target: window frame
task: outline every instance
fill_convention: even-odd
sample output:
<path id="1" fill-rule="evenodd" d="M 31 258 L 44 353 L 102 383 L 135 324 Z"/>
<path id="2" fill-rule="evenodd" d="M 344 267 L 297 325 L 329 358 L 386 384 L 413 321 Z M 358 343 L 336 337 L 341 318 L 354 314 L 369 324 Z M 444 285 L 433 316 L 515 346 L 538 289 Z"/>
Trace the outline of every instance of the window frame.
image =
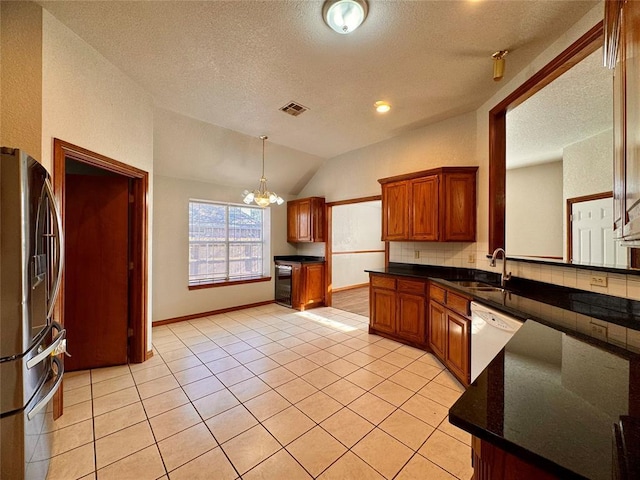
<path id="1" fill-rule="evenodd" d="M 271 262 L 269 261 L 271 248 L 270 241 L 271 232 L 270 225 L 270 207 L 249 206 L 245 204 L 209 200 L 197 199 L 191 198 L 188 202 L 188 230 L 187 234 L 188 238 L 188 263 L 187 284 L 189 290 L 196 290 L 200 289 L 271 281 Z M 191 208 L 193 203 L 214 205 L 225 207 L 225 223 L 226 237 L 224 241 L 216 241 L 211 243 L 219 244 L 224 243 L 225 253 L 226 279 L 216 279 L 212 278 L 201 280 L 192 281 L 190 272 L 191 254 Z M 229 237 L 230 226 L 229 221 L 230 217 L 229 213 L 231 207 L 258 209 L 262 212 L 262 242 L 245 242 L 231 241 Z M 262 243 L 262 271 L 261 275 L 240 277 L 229 277 L 230 261 L 229 263 L 230 246 L 244 243 L 251 244 Z"/>

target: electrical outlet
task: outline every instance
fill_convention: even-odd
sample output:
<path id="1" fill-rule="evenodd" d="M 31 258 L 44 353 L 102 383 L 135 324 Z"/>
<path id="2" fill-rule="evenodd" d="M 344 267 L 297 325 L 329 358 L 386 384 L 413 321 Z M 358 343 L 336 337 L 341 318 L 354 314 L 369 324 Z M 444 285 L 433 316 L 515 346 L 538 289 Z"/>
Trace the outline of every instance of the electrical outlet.
<path id="1" fill-rule="evenodd" d="M 591 275 L 590 282 L 591 285 L 596 286 L 603 287 L 607 287 L 608 281 L 608 277 L 605 275 Z"/>
<path id="2" fill-rule="evenodd" d="M 415 250 L 414 253 L 414 259 L 419 259 L 420 257 L 420 252 L 419 250 Z"/>
<path id="3" fill-rule="evenodd" d="M 475 261 L 475 255 L 473 254 L 469 254 L 468 257 L 468 263 L 472 263 L 471 264 L 475 263 L 476 259 Z"/>
<path id="4" fill-rule="evenodd" d="M 591 323 L 591 336 L 601 339 L 606 340 L 607 338 L 607 327 L 599 324 L 593 323 Z"/>

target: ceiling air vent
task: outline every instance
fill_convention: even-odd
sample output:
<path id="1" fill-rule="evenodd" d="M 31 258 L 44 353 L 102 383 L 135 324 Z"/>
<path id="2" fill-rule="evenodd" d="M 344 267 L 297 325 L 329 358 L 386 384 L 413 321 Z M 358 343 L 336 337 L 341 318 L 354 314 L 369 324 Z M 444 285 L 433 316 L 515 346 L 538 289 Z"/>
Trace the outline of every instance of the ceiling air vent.
<path id="1" fill-rule="evenodd" d="M 295 102 L 291 102 L 280 108 L 280 110 L 290 115 L 294 116 L 298 116 L 308 110 L 308 108 L 302 105 Z"/>

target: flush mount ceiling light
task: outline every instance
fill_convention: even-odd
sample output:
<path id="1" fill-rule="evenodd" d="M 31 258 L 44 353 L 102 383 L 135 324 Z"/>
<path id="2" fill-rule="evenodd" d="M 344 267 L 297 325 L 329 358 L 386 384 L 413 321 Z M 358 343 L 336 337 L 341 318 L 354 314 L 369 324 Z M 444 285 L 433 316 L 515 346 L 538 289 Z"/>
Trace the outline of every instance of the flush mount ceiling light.
<path id="1" fill-rule="evenodd" d="M 338 33 L 343 34 L 347 34 L 352 32 L 360 26 L 366 18 L 368 11 L 368 6 L 366 0 L 328 0 L 324 2 L 323 11 L 323 17 L 328 26 Z"/>
<path id="2" fill-rule="evenodd" d="M 243 193 L 243 202 L 246 204 L 254 203 L 261 207 L 265 207 L 276 202 L 277 205 L 282 205 L 285 201 L 274 192 L 267 191 L 266 179 L 264 175 L 265 153 L 265 141 L 269 138 L 263 134 L 260 138 L 262 141 L 262 175 L 259 182 L 259 186 L 256 190 L 250 191 L 246 189 Z"/>
<path id="3" fill-rule="evenodd" d="M 493 77 L 494 81 L 499 81 L 503 78 L 504 74 L 505 66 L 505 62 L 504 57 L 510 52 L 507 50 L 502 50 L 496 52 L 492 54 L 493 62 Z"/>
<path id="4" fill-rule="evenodd" d="M 384 113 L 388 112 L 391 108 L 390 104 L 386 102 L 382 101 L 376 101 L 374 105 L 377 112 L 380 113 Z"/>

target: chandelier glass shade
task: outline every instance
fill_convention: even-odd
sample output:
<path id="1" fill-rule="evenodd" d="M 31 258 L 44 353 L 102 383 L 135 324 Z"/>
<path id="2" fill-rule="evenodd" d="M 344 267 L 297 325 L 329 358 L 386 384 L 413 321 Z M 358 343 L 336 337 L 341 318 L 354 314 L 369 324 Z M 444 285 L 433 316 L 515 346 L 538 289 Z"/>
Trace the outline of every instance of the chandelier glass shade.
<path id="1" fill-rule="evenodd" d="M 261 207 L 266 207 L 274 203 L 281 206 L 284 202 L 284 199 L 274 192 L 269 191 L 267 188 L 267 180 L 264 174 L 265 154 L 264 156 L 265 148 L 265 142 L 268 138 L 267 136 L 263 135 L 260 137 L 262 141 L 262 175 L 259 181 L 259 185 L 257 189 L 250 191 L 246 189 L 243 193 L 243 202 L 246 204 L 250 204 L 254 203 Z"/>
<path id="2" fill-rule="evenodd" d="M 323 7 L 323 17 L 328 26 L 336 32 L 342 34 L 347 34 L 352 32 L 360 26 L 366 18 L 368 11 L 368 6 L 366 0 L 326 0 Z"/>

